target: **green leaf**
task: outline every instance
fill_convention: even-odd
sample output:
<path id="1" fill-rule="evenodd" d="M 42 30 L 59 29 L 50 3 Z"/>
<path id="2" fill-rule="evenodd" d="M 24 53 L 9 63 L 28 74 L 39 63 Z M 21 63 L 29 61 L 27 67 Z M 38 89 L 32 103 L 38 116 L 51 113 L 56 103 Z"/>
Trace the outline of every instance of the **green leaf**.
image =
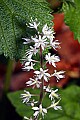
<path id="1" fill-rule="evenodd" d="M 21 100 L 20 96 L 23 92 L 23 90 L 22 90 L 20 91 L 19 91 L 11 93 L 8 94 L 8 97 L 13 105 L 16 109 L 16 111 L 20 116 L 25 117 L 23 116 L 31 117 L 29 116 L 33 115 L 33 111 L 30 106 L 28 106 L 22 103 L 22 98 Z M 29 88 L 29 89 L 26 90 L 29 91 L 29 92 L 35 94 L 33 93 L 39 94 L 39 90 L 34 89 L 34 90 Z M 35 100 L 38 100 L 39 98 L 36 99 L 35 97 Z"/>
<path id="2" fill-rule="evenodd" d="M 61 101 L 59 105 L 63 106 L 62 107 L 62 110 L 54 111 L 56 110 L 51 109 L 49 110 L 47 115 L 46 116 L 45 120 L 80 120 L 80 113 L 79 115 L 80 111 L 80 87 L 76 86 L 71 86 L 65 89 L 66 90 L 61 90 L 60 93 L 61 97 Z M 44 102 L 47 103 L 47 101 Z"/>
<path id="3" fill-rule="evenodd" d="M 51 13 L 50 15 L 51 10 L 48 5 L 48 3 L 44 0 L 0 0 L 0 54 L 4 53 L 4 55 L 11 58 L 11 59 L 15 58 L 18 59 L 22 58 L 22 57 L 24 53 L 25 49 L 27 49 L 23 44 L 22 37 L 26 37 L 30 35 L 29 29 L 26 28 L 26 23 L 30 23 L 29 22 L 31 18 L 31 16 L 34 20 L 36 17 L 41 24 L 40 25 L 40 30 L 45 23 L 46 23 L 50 26 L 52 26 L 52 22 L 51 22 L 53 18 L 52 19 Z"/>
<path id="4" fill-rule="evenodd" d="M 80 43 L 80 0 L 74 0 L 76 8 L 75 8 L 71 6 L 69 7 L 68 5 L 64 6 L 63 10 L 64 8 L 65 17 L 65 21 L 68 26 L 70 26 L 71 31 L 75 32 L 74 33 L 74 36 L 76 40 L 77 38 Z"/>
<path id="5" fill-rule="evenodd" d="M 25 105 L 25 104 L 22 103 L 20 96 L 21 93 L 23 93 L 23 91 L 20 91 L 16 92 L 8 94 L 8 97 L 16 109 L 16 112 L 23 117 L 26 116 L 30 116 L 32 112 L 30 107 Z"/>
<path id="6" fill-rule="evenodd" d="M 72 0 L 60 0 L 64 3 L 67 3 L 69 7 L 71 6 L 76 7 L 75 4 L 76 3 Z"/>
<path id="7" fill-rule="evenodd" d="M 71 86 L 63 90 L 61 90 L 59 91 L 61 95 L 61 99 L 62 97 L 60 104 L 58 104 L 62 106 L 62 110 L 59 110 L 57 111 L 52 108 L 49 110 L 48 111 L 47 115 L 45 115 L 45 119 L 43 120 L 80 120 L 80 87 L 76 86 Z M 18 92 L 10 93 L 9 92 L 8 97 L 14 106 L 15 106 L 16 110 L 22 117 L 26 115 L 26 116 L 30 117 L 33 113 L 33 112 L 29 106 L 27 106 L 21 102 L 20 94 L 24 92 L 22 91 L 16 91 Z M 44 98 L 46 98 L 43 102 L 43 107 L 45 107 L 49 106 L 51 101 L 50 100 L 48 97 L 48 95 Z M 30 91 L 30 93 L 34 93 L 38 94 L 39 92 L 39 90 L 33 89 L 35 90 L 31 90 L 30 88 L 26 90 Z"/>

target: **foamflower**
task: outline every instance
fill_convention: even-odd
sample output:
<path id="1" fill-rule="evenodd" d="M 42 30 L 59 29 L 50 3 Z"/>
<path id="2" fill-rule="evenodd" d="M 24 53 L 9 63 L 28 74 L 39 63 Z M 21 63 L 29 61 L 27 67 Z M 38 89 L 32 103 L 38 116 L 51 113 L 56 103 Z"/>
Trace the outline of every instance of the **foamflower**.
<path id="1" fill-rule="evenodd" d="M 57 41 L 59 40 L 52 41 L 54 40 L 50 40 L 50 44 L 53 49 L 56 50 L 58 48 L 60 48 L 60 42 Z"/>
<path id="2" fill-rule="evenodd" d="M 21 38 L 26 41 L 22 43 L 24 44 L 28 44 L 32 42 L 33 42 L 33 40 L 28 38 Z"/>
<path id="3" fill-rule="evenodd" d="M 52 91 L 52 87 L 51 89 L 49 85 L 48 86 L 44 86 L 44 90 L 47 92 L 51 92 Z"/>
<path id="4" fill-rule="evenodd" d="M 37 86 L 35 87 L 40 88 L 40 86 L 41 82 L 39 81 L 37 77 L 33 78 L 35 79 L 31 78 L 30 79 L 27 83 L 26 81 L 27 86 L 32 86 L 33 84 L 34 87 Z"/>
<path id="5" fill-rule="evenodd" d="M 33 28 L 37 30 L 38 26 L 39 26 L 40 22 L 38 22 L 37 17 L 34 21 L 32 18 L 32 16 L 30 22 L 28 26 L 29 28 Z M 27 25 L 27 24 L 26 23 L 26 25 Z"/>
<path id="6" fill-rule="evenodd" d="M 52 64 L 55 68 L 56 66 L 56 64 L 55 63 L 60 61 L 60 58 L 58 56 L 54 55 L 51 56 L 51 53 L 48 53 L 45 57 L 45 59 L 50 63 L 48 64 Z"/>
<path id="7" fill-rule="evenodd" d="M 29 102 L 30 99 L 32 95 L 29 93 L 31 92 L 29 92 L 25 90 L 24 89 L 24 94 L 21 94 L 21 97 L 23 101 L 23 103 L 25 103 Z"/>
<path id="8" fill-rule="evenodd" d="M 25 66 L 29 65 L 31 62 L 37 62 L 37 61 L 32 59 L 32 57 L 31 59 L 32 55 L 29 55 L 27 58 L 26 63 L 25 61 Z"/>
<path id="9" fill-rule="evenodd" d="M 39 102 L 37 100 L 36 102 L 33 98 L 33 100 L 28 102 L 27 105 L 33 107 L 35 107 L 33 106 Z"/>
<path id="10" fill-rule="evenodd" d="M 28 70 L 26 71 L 34 70 L 34 67 L 32 66 L 36 65 L 31 62 L 31 65 L 25 66 L 24 65 L 23 70 Z"/>
<path id="11" fill-rule="evenodd" d="M 55 103 L 55 99 L 52 103 L 47 109 L 52 108 L 54 108 L 54 110 L 62 110 L 62 108 L 63 107 L 59 106 L 58 105 L 60 101 L 60 100 L 56 102 Z"/>
<path id="12" fill-rule="evenodd" d="M 32 57 L 33 55 L 37 55 L 36 54 L 38 51 L 39 50 L 35 48 L 37 47 L 34 47 L 30 46 L 30 49 L 26 51 L 26 56 L 28 56 Z"/>
<path id="13" fill-rule="evenodd" d="M 24 68 L 23 69 L 28 71 L 33 70 L 33 75 L 32 79 L 31 76 L 26 83 L 27 87 L 29 86 L 33 88 L 39 88 L 40 88 L 40 90 L 39 92 L 35 90 L 33 89 L 32 90 L 33 95 L 28 91 L 24 90 L 24 92 L 25 93 L 21 94 L 22 102 L 26 104 L 28 106 L 33 110 L 33 114 L 31 114 L 31 117 L 27 118 L 29 117 L 24 116 L 24 119 L 27 120 L 39 120 L 43 119 L 45 114 L 47 114 L 48 110 L 48 109 L 53 108 L 55 110 L 62 110 L 62 107 L 58 105 L 61 99 L 59 94 L 57 93 L 58 91 L 58 89 L 55 89 L 55 90 L 50 86 L 49 81 L 51 77 L 56 77 L 57 81 L 57 82 L 62 78 L 64 78 L 64 71 L 57 71 L 56 64 L 56 63 L 60 61 L 60 57 L 54 54 L 49 53 L 49 51 L 52 47 L 54 50 L 58 50 L 56 49 L 60 48 L 60 44 L 58 40 L 54 40 L 55 36 L 54 37 L 55 31 L 54 33 L 53 28 L 50 28 L 46 23 L 42 28 L 42 25 L 41 24 L 42 30 L 37 28 L 39 28 L 40 22 L 38 22 L 37 18 L 33 20 L 32 17 L 30 21 L 28 24 L 26 24 L 28 28 L 33 28 L 34 31 L 33 36 L 32 36 L 25 38 L 21 38 L 24 40 L 23 44 L 33 43 L 28 45 L 30 45 L 29 49 L 27 49 L 25 55 L 22 60 L 24 61 L 23 64 Z M 46 64 L 48 63 L 54 67 L 54 71 L 53 73 L 49 73 L 49 69 L 48 71 Z M 47 96 L 48 96 L 49 101 L 51 101 L 51 104 L 50 102 L 49 107 L 47 103 L 46 104 L 46 108 L 43 107 L 43 103 L 47 101 L 43 99 L 48 98 L 44 96 Z M 45 86 L 45 84 L 47 81 L 47 86 Z M 34 94 L 34 93 L 38 92 L 36 93 L 38 94 Z M 56 71 L 55 69 L 56 67 Z M 36 98 L 37 97 L 39 98 Z"/>
<path id="14" fill-rule="evenodd" d="M 48 43 L 46 37 L 45 39 L 43 35 L 43 38 L 40 34 L 39 37 L 37 35 L 34 39 L 32 36 L 32 40 L 34 41 L 35 45 L 34 45 L 37 49 L 38 47 L 39 49 L 40 45 L 43 51 L 44 49 Z"/>
<path id="15" fill-rule="evenodd" d="M 45 37 L 46 37 L 51 40 L 53 40 L 53 38 L 56 38 L 52 35 L 55 34 L 52 29 L 47 26 L 47 25 L 46 23 L 43 27 L 42 32 L 44 36 Z"/>
<path id="16" fill-rule="evenodd" d="M 49 73 L 47 73 L 48 69 L 44 70 L 41 68 L 40 67 L 40 71 L 34 71 L 34 72 L 38 77 L 40 79 L 43 77 L 46 82 L 48 82 L 49 78 L 50 77 L 51 77 Z"/>
<path id="17" fill-rule="evenodd" d="M 38 117 L 40 113 L 43 117 L 44 119 L 44 113 L 45 115 L 47 113 L 47 109 L 41 107 L 43 106 L 40 104 L 39 107 L 32 107 L 32 108 L 35 112 L 33 115 L 36 119 L 37 115 Z"/>
<path id="18" fill-rule="evenodd" d="M 49 96 L 49 99 L 50 97 L 52 101 L 55 97 L 58 98 L 59 98 L 59 96 L 56 92 L 59 90 L 57 88 L 56 90 L 52 90 Z"/>
<path id="19" fill-rule="evenodd" d="M 65 71 L 58 71 L 58 73 L 55 69 L 54 72 L 51 76 L 55 76 L 57 79 L 57 83 L 58 81 L 58 80 L 65 77 L 64 75 L 63 75 Z"/>

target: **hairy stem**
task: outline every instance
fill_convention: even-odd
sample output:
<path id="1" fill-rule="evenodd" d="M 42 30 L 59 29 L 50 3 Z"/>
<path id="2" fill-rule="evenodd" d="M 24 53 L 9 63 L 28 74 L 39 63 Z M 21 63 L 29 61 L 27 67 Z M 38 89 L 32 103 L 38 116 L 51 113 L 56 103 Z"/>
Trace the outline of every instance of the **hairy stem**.
<path id="1" fill-rule="evenodd" d="M 44 84 L 44 80 L 42 76 L 41 83 L 42 81 L 41 87 L 40 96 L 38 104 L 38 107 L 42 102 L 42 101 L 44 93 L 43 88 Z M 40 65 L 42 69 L 43 67 L 43 58 L 42 49 L 40 45 Z"/>
<path id="2" fill-rule="evenodd" d="M 43 91 L 44 83 L 44 78 L 42 76 L 41 83 L 42 81 L 41 87 L 39 100 L 38 105 L 39 106 L 42 102 L 44 94 L 44 89 Z M 43 68 L 43 57 L 41 45 L 40 47 L 40 67 Z M 38 115 L 37 117 L 32 120 L 38 120 Z"/>

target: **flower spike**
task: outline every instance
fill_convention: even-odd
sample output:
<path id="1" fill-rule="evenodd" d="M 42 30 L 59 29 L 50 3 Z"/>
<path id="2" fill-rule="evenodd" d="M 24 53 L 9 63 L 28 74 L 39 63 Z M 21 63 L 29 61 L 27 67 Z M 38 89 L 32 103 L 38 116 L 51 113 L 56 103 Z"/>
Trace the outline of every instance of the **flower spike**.
<path id="1" fill-rule="evenodd" d="M 53 48 L 54 50 L 58 50 L 56 49 L 60 48 L 60 44 L 58 40 L 54 40 L 55 36 L 54 37 L 55 31 L 54 33 L 53 28 L 51 28 L 46 24 L 43 26 L 41 31 L 38 30 L 40 23 L 41 22 L 38 22 L 37 18 L 34 20 L 31 18 L 30 22 L 27 25 L 27 27 L 35 29 L 36 33 L 35 35 L 28 38 L 22 38 L 25 42 L 22 43 L 25 44 L 30 45 L 30 46 L 28 50 L 27 49 L 25 55 L 22 60 L 24 61 L 23 66 L 24 64 L 23 70 L 24 70 L 28 71 L 33 70 L 33 75 L 32 79 L 31 76 L 28 81 L 26 83 L 27 87 L 30 87 L 40 89 L 40 94 L 31 94 L 29 91 L 26 90 L 25 89 L 23 94 L 21 94 L 22 102 L 24 103 L 34 111 L 29 118 L 25 116 L 24 117 L 25 120 L 39 120 L 44 119 L 45 115 L 47 114 L 48 110 L 49 109 L 53 108 L 55 110 L 62 110 L 62 107 L 58 105 L 61 99 L 59 94 L 57 93 L 58 91 L 58 89 L 56 89 L 54 90 L 49 83 L 51 77 L 56 77 L 57 81 L 57 83 L 60 79 L 64 78 L 64 72 L 63 70 L 59 71 L 55 70 L 55 68 L 57 69 L 56 63 L 60 61 L 60 60 L 59 56 L 55 55 L 56 54 L 51 55 L 51 53 L 47 52 L 45 52 L 46 50 L 49 51 L 49 49 Z M 43 99 L 47 98 L 45 96 L 47 95 L 51 101 L 50 106 L 47 106 L 47 103 L 46 105 L 46 109 L 43 104 Z M 46 63 L 48 63 L 54 67 L 54 73 L 49 73 L 49 70 L 47 68 Z M 30 92 L 33 92 L 34 93 L 34 89 Z M 47 87 L 45 84 L 47 81 Z M 31 42 L 31 46 L 30 44 Z M 38 57 L 38 61 L 37 59 Z M 39 98 L 36 98 L 37 97 Z"/>

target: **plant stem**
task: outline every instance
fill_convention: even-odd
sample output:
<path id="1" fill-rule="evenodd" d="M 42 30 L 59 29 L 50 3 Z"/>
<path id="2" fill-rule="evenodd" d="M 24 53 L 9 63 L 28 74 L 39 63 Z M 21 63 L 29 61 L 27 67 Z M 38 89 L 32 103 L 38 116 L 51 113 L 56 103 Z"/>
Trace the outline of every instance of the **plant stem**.
<path id="1" fill-rule="evenodd" d="M 11 77 L 13 68 L 13 60 L 9 59 L 6 72 L 4 85 L 4 93 L 7 93 L 8 91 L 9 90 Z"/>
<path id="2" fill-rule="evenodd" d="M 38 107 L 42 102 L 42 101 L 44 93 L 43 89 L 44 83 L 44 79 L 43 76 L 41 80 L 42 82 L 41 87 L 40 96 L 38 104 Z M 40 45 L 40 63 L 42 69 L 43 67 L 43 58 L 42 49 Z"/>

